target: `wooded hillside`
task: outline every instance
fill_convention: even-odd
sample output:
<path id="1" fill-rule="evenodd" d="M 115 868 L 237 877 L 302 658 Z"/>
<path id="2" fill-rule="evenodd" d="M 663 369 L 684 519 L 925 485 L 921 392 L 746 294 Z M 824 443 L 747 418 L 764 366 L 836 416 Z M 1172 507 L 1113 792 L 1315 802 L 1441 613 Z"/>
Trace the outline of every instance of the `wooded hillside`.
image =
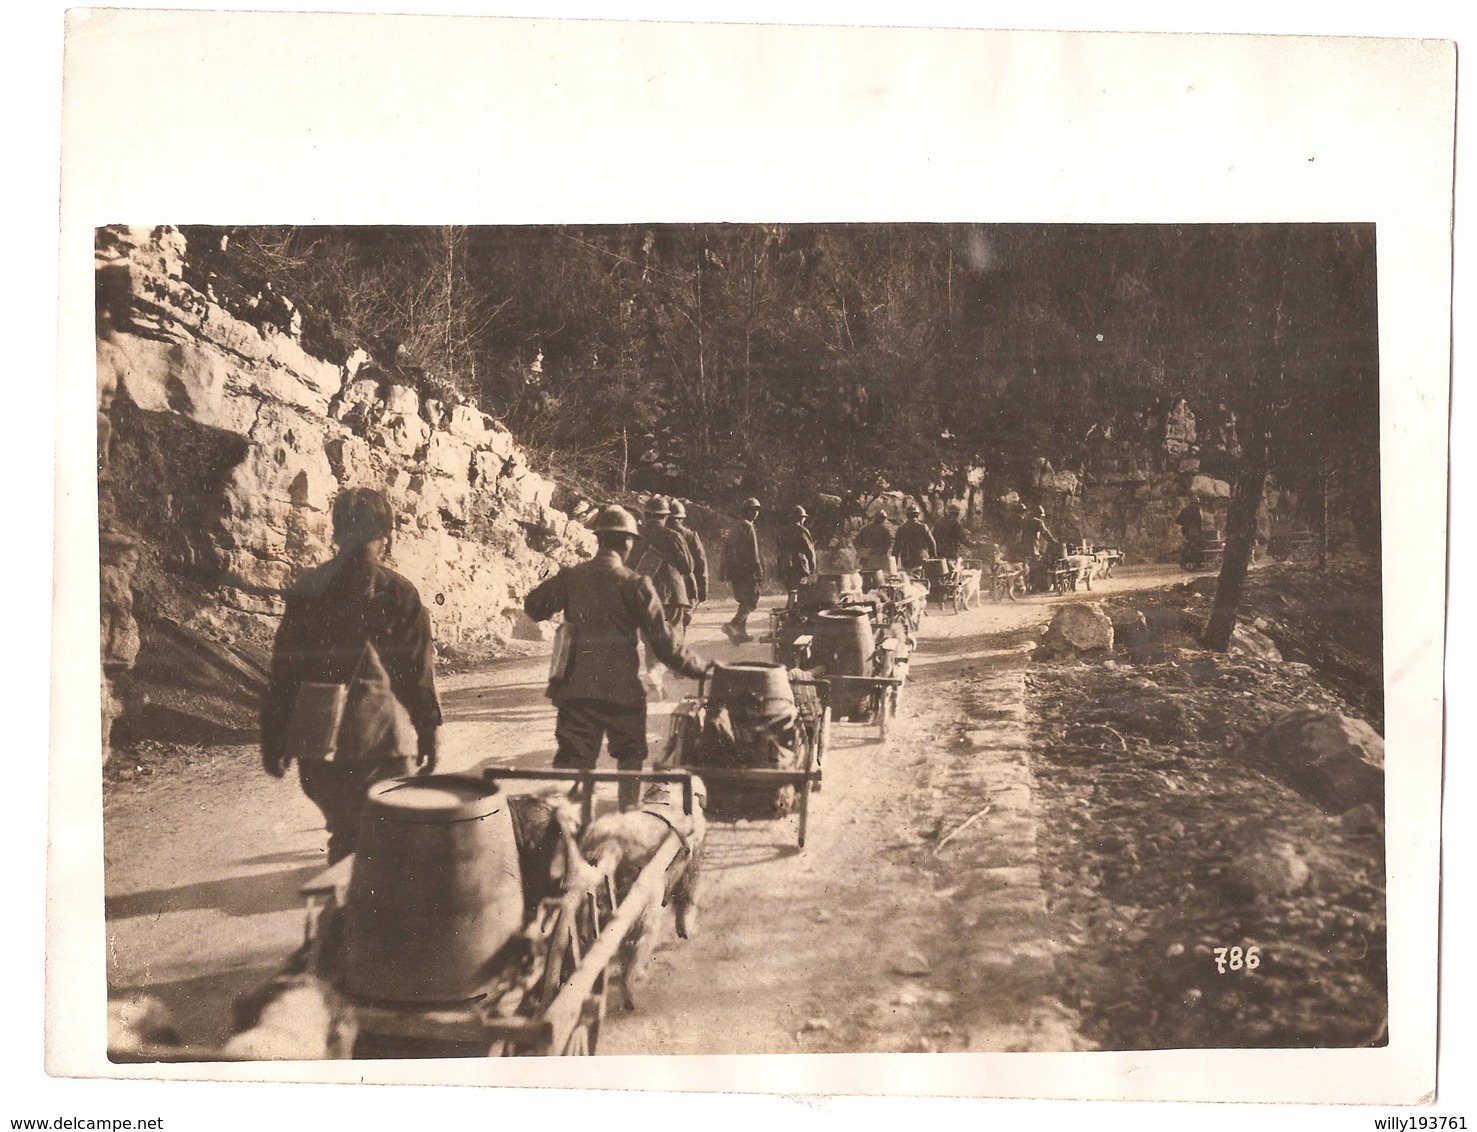
<path id="1" fill-rule="evenodd" d="M 465 395 L 500 417 L 554 477 L 594 497 L 659 490 L 725 507 L 751 492 L 776 504 L 891 487 L 923 497 L 961 496 L 971 467 L 988 496 L 1016 488 L 1029 496 L 1042 460 L 1089 475 L 1100 462 L 1160 445 L 1167 415 L 1185 398 L 1200 416 L 1202 469 L 1231 481 L 1246 462 L 1265 463 L 1283 486 L 1315 488 L 1332 481 L 1366 547 L 1378 540 L 1378 374 L 1374 231 L 1371 225 L 878 225 L 633 225 L 614 227 L 187 228 L 194 267 L 227 303 L 254 301 L 266 280 L 297 302 L 304 347 L 334 361 L 353 342 L 374 342 L 378 360 Z"/>

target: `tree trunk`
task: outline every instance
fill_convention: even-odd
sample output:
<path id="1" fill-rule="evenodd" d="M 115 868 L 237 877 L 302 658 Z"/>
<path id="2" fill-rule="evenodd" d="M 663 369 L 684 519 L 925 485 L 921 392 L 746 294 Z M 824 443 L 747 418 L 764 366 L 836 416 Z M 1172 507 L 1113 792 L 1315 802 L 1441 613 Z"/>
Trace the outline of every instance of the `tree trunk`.
<path id="1" fill-rule="evenodd" d="M 1263 468 L 1245 471 L 1238 477 L 1227 519 L 1226 545 L 1213 608 L 1203 639 L 1206 646 L 1217 651 L 1227 651 L 1234 631 L 1245 579 L 1251 560 L 1256 533 L 1256 521 L 1266 482 L 1266 472 Z"/>

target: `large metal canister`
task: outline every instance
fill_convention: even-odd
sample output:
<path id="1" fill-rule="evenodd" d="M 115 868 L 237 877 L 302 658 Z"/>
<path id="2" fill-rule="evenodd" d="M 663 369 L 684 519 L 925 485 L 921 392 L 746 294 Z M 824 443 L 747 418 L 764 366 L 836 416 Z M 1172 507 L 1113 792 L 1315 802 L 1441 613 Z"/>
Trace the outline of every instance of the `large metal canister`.
<path id="1" fill-rule="evenodd" d="M 491 973 L 487 961 L 521 926 L 524 897 L 511 817 L 504 794 L 493 784 L 469 776 L 435 775 L 386 781 L 371 787 L 362 820 L 350 882 L 345 925 L 345 989 L 353 994 L 379 1000 L 408 1003 L 454 1002 L 476 996 Z"/>
<path id="2" fill-rule="evenodd" d="M 796 710 L 793 690 L 786 669 L 780 664 L 757 661 L 715 662 L 709 695 L 714 702 L 727 708 L 736 727 L 767 730 L 793 723 Z"/>
<path id="3" fill-rule="evenodd" d="M 874 636 L 868 607 L 841 607 L 819 611 L 815 620 L 815 641 L 813 654 L 818 664 L 823 665 L 827 673 L 839 675 L 866 676 L 871 674 L 871 658 L 874 651 Z"/>

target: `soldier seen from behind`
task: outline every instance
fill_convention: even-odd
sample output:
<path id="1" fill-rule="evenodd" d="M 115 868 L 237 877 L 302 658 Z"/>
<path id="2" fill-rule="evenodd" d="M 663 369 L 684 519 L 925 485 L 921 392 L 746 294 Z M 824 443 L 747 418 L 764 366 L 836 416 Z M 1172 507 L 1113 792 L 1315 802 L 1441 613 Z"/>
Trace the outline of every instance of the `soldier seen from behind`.
<path id="1" fill-rule="evenodd" d="M 904 571 L 920 569 L 926 559 L 939 557 L 933 533 L 921 520 L 921 511 L 916 504 L 909 504 L 906 509 L 907 520 L 897 532 L 894 542 L 894 551 Z"/>
<path id="2" fill-rule="evenodd" d="M 807 526 L 808 516 L 803 506 L 795 505 L 790 512 L 791 522 L 780 531 L 778 542 L 778 573 L 782 583 L 792 595 L 815 575 L 817 562 L 815 542 Z"/>
<path id="3" fill-rule="evenodd" d="M 739 505 L 740 521 L 730 532 L 724 546 L 723 576 L 730 584 L 738 607 L 732 620 L 724 624 L 723 631 L 732 644 L 741 644 L 752 640 L 746 629 L 747 619 L 758 606 L 760 585 L 763 579 L 755 522 L 761 510 L 761 505 L 757 498 L 749 497 Z"/>
<path id="4" fill-rule="evenodd" d="M 675 642 L 653 580 L 627 567 L 639 534 L 635 518 L 621 507 L 605 507 L 592 525 L 599 546 L 593 559 L 562 569 L 533 589 L 523 604 L 528 616 L 541 622 L 562 611 L 570 638 L 562 652 L 565 661 L 551 672 L 547 693 L 557 707 L 555 767 L 594 770 L 603 740 L 608 738 L 610 753 L 620 770 L 641 770 L 647 758 L 647 697 L 642 682 L 638 640 L 643 640 L 658 660 L 685 677 L 702 678 L 705 662 Z M 618 795 L 622 810 L 635 807 L 639 796 L 639 782 L 621 782 Z"/>
<path id="5" fill-rule="evenodd" d="M 1181 551 L 1182 566 L 1188 570 L 1199 569 L 1204 557 L 1205 542 L 1204 515 L 1198 498 L 1192 497 L 1185 507 L 1179 512 L 1174 521 L 1181 528 L 1183 543 Z"/>
<path id="6" fill-rule="evenodd" d="M 974 545 L 969 532 L 962 521 L 960 514 L 962 508 L 956 504 L 936 526 L 933 533 L 935 539 L 938 557 L 947 560 L 949 569 L 956 567 L 965 549 Z"/>
<path id="7" fill-rule="evenodd" d="M 647 501 L 639 539 L 629 561 L 637 572 L 650 578 L 661 602 L 670 635 L 679 647 L 685 643 L 686 625 L 690 619 L 691 597 L 691 579 L 695 569 L 685 538 L 667 525 L 670 512 L 670 503 L 664 496 L 654 495 Z M 663 684 L 658 657 L 648 649 L 646 673 L 651 690 L 660 698 L 663 694 Z"/>
<path id="8" fill-rule="evenodd" d="M 892 554 L 895 534 L 887 521 L 886 513 L 880 506 L 872 516 L 871 522 L 862 527 L 854 537 L 858 560 L 858 568 L 863 574 L 864 588 L 869 590 L 876 589 L 885 584 L 886 575 L 893 570 Z"/>
<path id="9" fill-rule="evenodd" d="M 707 601 L 708 564 L 705 548 L 701 538 L 696 531 L 685 525 L 686 511 L 685 505 L 679 500 L 673 499 L 670 503 L 668 527 L 679 534 L 687 546 L 693 565 L 693 572 L 688 578 L 690 603 L 683 613 L 684 627 L 689 626 L 696 608 Z"/>
<path id="10" fill-rule="evenodd" d="M 1050 589 L 1051 566 L 1050 555 L 1054 553 L 1055 538 L 1046 524 L 1045 508 L 1039 505 L 1021 521 L 1019 557 L 1028 564 L 1028 575 L 1030 587 L 1033 592 L 1045 592 Z"/>
<path id="11" fill-rule="evenodd" d="M 262 758 L 266 771 L 279 778 L 296 758 L 303 792 L 322 810 L 329 837 L 327 858 L 332 865 L 354 851 L 360 818 L 370 786 L 382 780 L 435 770 L 441 711 L 435 683 L 430 617 L 414 584 L 384 565 L 395 523 L 389 504 L 377 490 L 348 487 L 337 496 L 332 507 L 333 537 L 338 549 L 332 560 L 307 572 L 286 594 L 286 607 L 274 644 L 269 682 L 261 707 Z"/>

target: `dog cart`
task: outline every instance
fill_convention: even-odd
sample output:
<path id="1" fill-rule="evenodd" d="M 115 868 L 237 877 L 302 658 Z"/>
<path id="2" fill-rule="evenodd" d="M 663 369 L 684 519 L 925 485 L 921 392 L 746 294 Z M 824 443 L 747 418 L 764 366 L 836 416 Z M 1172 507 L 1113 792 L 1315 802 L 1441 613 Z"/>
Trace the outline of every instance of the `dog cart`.
<path id="1" fill-rule="evenodd" d="M 605 1012 L 608 966 L 646 912 L 664 901 L 669 886 L 686 864 L 687 844 L 674 829 L 619 901 L 613 876 L 591 867 L 566 889 L 541 896 L 529 878 L 547 865 L 539 859 L 540 845 L 520 842 L 503 780 L 583 783 L 583 824 L 589 824 L 593 783 L 634 779 L 680 785 L 684 814 L 692 814 L 694 784 L 688 771 L 493 770 L 480 777 L 445 775 L 393 780 L 371 788 L 357 852 L 303 886 L 307 915 L 305 941 L 294 966 L 327 981 L 346 1001 L 357 1023 L 354 1057 L 586 1055 L 595 1053 Z"/>
<path id="2" fill-rule="evenodd" d="M 937 602 L 941 613 L 947 603 L 955 614 L 968 610 L 978 602 L 982 571 L 978 562 L 966 559 L 926 559 L 923 568 L 924 580 L 928 587 L 927 600 Z"/>
<path id="3" fill-rule="evenodd" d="M 706 785 L 709 815 L 731 814 L 779 819 L 794 812 L 798 815 L 797 846 L 805 847 L 810 795 L 821 788 L 821 762 L 829 732 L 829 710 L 824 683 L 795 680 L 783 665 L 764 662 L 719 663 L 715 665 L 711 679 L 700 680 L 696 696 L 687 696 L 675 707 L 664 764 L 697 773 Z"/>
<path id="4" fill-rule="evenodd" d="M 906 678 L 912 642 L 905 619 L 898 614 L 896 604 L 885 596 L 872 595 L 870 599 L 820 612 L 813 622 L 813 632 L 794 639 L 792 654 L 793 666 L 804 675 L 794 683 L 825 684 L 824 694 L 831 721 L 878 726 L 880 739 L 887 740 L 896 718 L 902 686 Z"/>

